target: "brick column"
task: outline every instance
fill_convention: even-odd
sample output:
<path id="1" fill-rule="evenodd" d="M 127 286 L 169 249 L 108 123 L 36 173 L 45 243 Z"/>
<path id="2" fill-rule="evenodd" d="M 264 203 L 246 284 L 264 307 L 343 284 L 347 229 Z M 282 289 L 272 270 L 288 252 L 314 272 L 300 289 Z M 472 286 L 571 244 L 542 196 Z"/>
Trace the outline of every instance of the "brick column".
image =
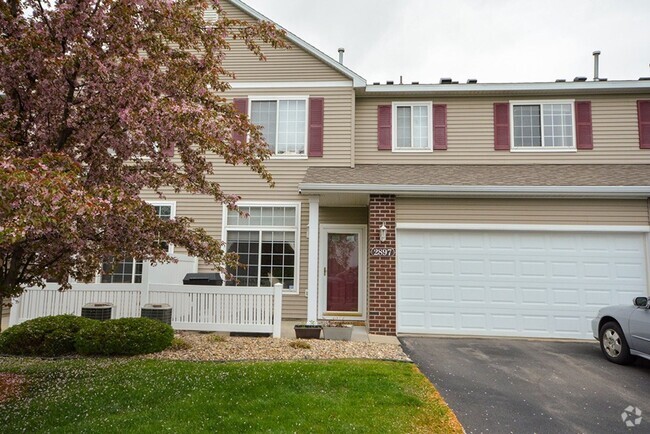
<path id="1" fill-rule="evenodd" d="M 395 256 L 390 257 L 370 255 L 368 269 L 368 320 L 369 332 L 374 334 L 391 335 L 396 335 L 396 260 Z M 371 195 L 369 201 L 369 248 L 389 248 L 396 249 L 395 226 L 395 195 Z M 380 242 L 380 228 L 383 223 L 387 229 L 386 242 Z"/>

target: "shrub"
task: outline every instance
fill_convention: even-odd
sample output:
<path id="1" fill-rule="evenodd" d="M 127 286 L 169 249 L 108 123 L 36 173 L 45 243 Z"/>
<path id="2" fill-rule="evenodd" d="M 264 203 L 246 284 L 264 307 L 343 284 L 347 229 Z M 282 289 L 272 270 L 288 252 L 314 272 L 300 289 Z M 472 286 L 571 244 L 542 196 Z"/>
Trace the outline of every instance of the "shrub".
<path id="1" fill-rule="evenodd" d="M 226 342 L 227 340 L 227 338 L 225 336 L 217 334 L 213 334 L 209 336 L 209 340 L 215 343 L 219 343 Z"/>
<path id="2" fill-rule="evenodd" d="M 83 328 L 93 325 L 96 321 L 81 317 L 70 315 L 54 316 L 42 317 L 27 321 L 9 328 L 0 334 L 0 353 L 15 355 L 36 356 L 43 356 L 50 357 L 75 353 L 75 341 L 79 331 Z"/>
<path id="3" fill-rule="evenodd" d="M 311 345 L 309 343 L 302 340 L 295 340 L 291 342 L 290 341 L 289 346 L 295 349 L 311 349 Z"/>
<path id="4" fill-rule="evenodd" d="M 179 351 L 191 349 L 192 345 L 187 341 L 184 339 L 180 337 L 174 337 L 171 344 L 170 349 L 173 351 Z"/>
<path id="5" fill-rule="evenodd" d="M 144 354 L 162 351 L 170 346 L 174 337 L 173 329 L 168 325 L 158 321 L 146 318 L 123 318 L 100 322 L 96 322 L 84 328 L 78 333 L 76 341 L 76 349 L 80 354 L 89 355 L 131 355 Z"/>

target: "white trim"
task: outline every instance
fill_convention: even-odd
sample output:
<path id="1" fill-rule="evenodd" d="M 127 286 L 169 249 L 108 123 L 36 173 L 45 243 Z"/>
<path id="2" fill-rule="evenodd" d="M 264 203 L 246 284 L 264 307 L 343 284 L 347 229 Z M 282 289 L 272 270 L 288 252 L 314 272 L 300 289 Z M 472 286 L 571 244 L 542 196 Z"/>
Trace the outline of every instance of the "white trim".
<path id="1" fill-rule="evenodd" d="M 399 153 L 428 153 L 433 151 L 433 126 L 432 117 L 433 115 L 432 102 L 422 101 L 392 101 L 392 120 L 392 152 Z M 426 148 L 397 148 L 397 107 L 411 107 L 409 108 L 417 107 L 427 107 L 427 125 L 428 129 L 427 146 Z M 411 140 L 413 140 L 413 112 L 411 109 Z"/>
<path id="2" fill-rule="evenodd" d="M 472 186 L 456 185 L 416 185 L 394 184 L 345 184 L 323 183 L 300 183 L 299 187 L 300 193 L 328 193 L 333 192 L 375 194 L 373 193 L 390 194 L 425 195 L 430 196 L 453 194 L 459 196 L 523 196 L 530 197 L 534 196 L 555 197 L 568 196 L 614 198 L 643 198 L 650 197 L 650 186 L 501 186 L 479 185 Z M 433 170 L 436 166 L 431 166 Z"/>
<path id="3" fill-rule="evenodd" d="M 286 39 L 292 42 L 332 68 L 338 71 L 352 80 L 354 84 L 354 87 L 366 87 L 366 80 L 355 72 L 330 57 L 276 23 L 273 23 L 279 28 L 285 31 L 285 35 Z M 229 0 L 232 4 L 241 10 L 260 20 L 274 22 L 254 9 L 239 0 Z"/>
<path id="4" fill-rule="evenodd" d="M 300 249 L 302 237 L 301 216 L 301 202 L 297 201 L 248 201 L 244 200 L 237 202 L 237 207 L 294 207 L 296 210 L 296 225 L 291 227 L 279 226 L 233 226 L 229 228 L 227 224 L 228 214 L 228 209 L 226 205 L 222 205 L 222 232 L 221 239 L 223 243 L 227 243 L 227 234 L 228 230 L 239 231 L 272 231 L 285 232 L 294 231 L 295 235 L 294 268 L 294 286 L 293 290 L 289 289 L 284 290 L 284 294 L 299 294 L 300 290 Z"/>
<path id="5" fill-rule="evenodd" d="M 151 201 L 147 200 L 146 203 L 153 206 L 171 206 L 171 214 L 170 218 L 171 220 L 175 219 L 176 215 L 176 201 L 163 201 L 159 200 Z M 174 244 L 169 242 L 168 247 L 168 254 L 171 255 L 174 253 Z"/>
<path id="6" fill-rule="evenodd" d="M 580 91 L 600 91 L 604 90 L 615 91 L 639 91 L 650 90 L 650 81 L 625 80 L 590 82 L 549 82 L 527 83 L 487 83 L 465 84 L 426 84 L 414 85 L 410 84 L 396 85 L 368 85 L 365 89 L 365 94 L 392 94 L 407 93 L 411 94 L 436 93 L 456 93 L 477 94 L 491 92 L 526 92 L 535 91 L 544 92 L 555 91 L 559 92 Z"/>
<path id="7" fill-rule="evenodd" d="M 285 89 L 308 88 L 310 89 L 315 88 L 346 88 L 354 86 L 352 81 L 317 81 L 273 82 L 244 82 L 232 81 L 234 82 L 229 82 L 231 89 Z"/>
<path id="8" fill-rule="evenodd" d="M 510 133 L 510 152 L 577 152 L 577 134 L 575 114 L 575 100 L 571 99 L 567 100 L 509 100 L 509 107 Z M 568 104 L 571 109 L 572 131 L 572 147 L 557 147 L 545 146 L 544 106 L 551 104 Z M 514 122 L 514 107 L 522 105 L 536 105 L 540 107 L 540 135 L 542 146 L 538 148 L 534 147 L 516 147 L 514 131 L 515 127 Z"/>
<path id="9" fill-rule="evenodd" d="M 308 299 L 307 304 L 307 321 L 317 321 L 318 317 L 318 283 L 319 269 L 318 265 L 319 249 L 319 196 L 309 196 L 309 214 L 308 237 L 308 287 L 306 293 Z"/>
<path id="10" fill-rule="evenodd" d="M 346 312 L 346 314 L 353 314 L 357 313 L 361 316 L 355 316 L 354 320 L 365 320 L 366 316 L 367 270 L 367 225 L 341 224 L 325 224 L 320 226 L 319 256 L 318 277 L 320 291 L 318 295 L 318 318 L 337 320 L 349 320 L 351 316 L 325 316 L 324 314 L 327 310 L 327 277 L 325 274 L 325 265 L 327 262 L 327 233 L 354 233 L 359 235 L 359 279 L 358 312 Z"/>
<path id="11" fill-rule="evenodd" d="M 276 129 L 275 146 L 277 151 L 279 132 L 279 101 L 305 101 L 305 131 L 304 154 L 282 154 L 280 155 L 273 153 L 270 158 L 272 160 L 304 160 L 308 158 L 309 114 L 309 95 L 297 95 L 293 96 L 289 95 L 277 96 L 262 96 L 255 95 L 251 96 L 248 96 L 248 115 L 252 122 L 252 108 L 253 102 L 260 101 L 276 101 Z"/>
<path id="12" fill-rule="evenodd" d="M 620 232 L 645 233 L 650 233 L 650 226 L 608 225 L 561 225 L 517 224 L 466 224 L 444 223 L 418 223 L 398 222 L 395 229 L 402 230 L 457 230 L 480 231 L 524 231 L 547 232 Z"/>

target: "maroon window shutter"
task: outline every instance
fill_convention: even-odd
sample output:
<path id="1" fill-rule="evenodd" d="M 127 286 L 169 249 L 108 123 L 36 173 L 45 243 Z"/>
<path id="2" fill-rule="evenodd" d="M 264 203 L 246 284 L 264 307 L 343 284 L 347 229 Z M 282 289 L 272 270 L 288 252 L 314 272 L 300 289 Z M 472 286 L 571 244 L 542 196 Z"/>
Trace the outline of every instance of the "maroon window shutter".
<path id="1" fill-rule="evenodd" d="M 434 139 L 433 150 L 447 150 L 447 105 L 439 104 L 433 104 L 433 125 Z"/>
<path id="2" fill-rule="evenodd" d="M 638 117 L 639 139 L 639 144 L 641 149 L 650 149 L 650 100 L 638 100 L 637 103 Z"/>
<path id="3" fill-rule="evenodd" d="M 378 108 L 378 150 L 392 150 L 392 105 L 380 105 Z"/>
<path id="4" fill-rule="evenodd" d="M 233 102 L 236 110 L 241 113 L 247 115 L 248 113 L 248 98 L 234 98 Z M 233 132 L 233 139 L 236 143 L 238 141 L 242 143 L 246 142 L 246 135 L 238 132 Z"/>
<path id="5" fill-rule="evenodd" d="M 575 104 L 576 128 L 576 142 L 578 150 L 589 150 L 593 149 L 592 115 L 591 110 L 591 101 L 577 101 Z"/>
<path id="6" fill-rule="evenodd" d="M 510 119 L 510 108 L 509 103 L 494 103 L 494 150 L 510 150 L 510 127 L 509 123 Z"/>
<path id="7" fill-rule="evenodd" d="M 308 138 L 308 157 L 323 157 L 324 115 L 324 98 L 320 97 L 309 97 L 309 119 L 308 123 L 309 127 Z"/>

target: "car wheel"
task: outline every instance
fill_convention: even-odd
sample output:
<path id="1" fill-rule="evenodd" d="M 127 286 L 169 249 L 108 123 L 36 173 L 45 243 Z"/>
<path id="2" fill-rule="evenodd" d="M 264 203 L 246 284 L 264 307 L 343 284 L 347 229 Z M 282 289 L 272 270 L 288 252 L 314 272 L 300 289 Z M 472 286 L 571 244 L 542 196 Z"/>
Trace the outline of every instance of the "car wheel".
<path id="1" fill-rule="evenodd" d="M 600 335 L 600 347 L 605 357 L 611 362 L 623 365 L 629 364 L 633 362 L 635 358 L 630 353 L 629 347 L 622 330 L 617 322 L 608 322 L 601 327 L 599 337 Z"/>

